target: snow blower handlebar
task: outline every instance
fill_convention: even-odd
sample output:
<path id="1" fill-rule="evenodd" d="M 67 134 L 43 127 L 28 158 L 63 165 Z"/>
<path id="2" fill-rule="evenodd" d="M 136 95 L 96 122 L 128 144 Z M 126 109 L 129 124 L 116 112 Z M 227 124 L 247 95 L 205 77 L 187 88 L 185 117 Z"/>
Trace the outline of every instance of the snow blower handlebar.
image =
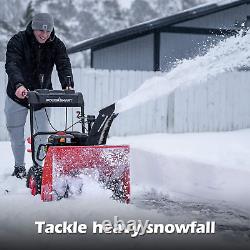
<path id="1" fill-rule="evenodd" d="M 28 92 L 28 98 L 30 109 L 30 123 L 31 139 L 31 143 L 32 159 L 35 165 L 39 165 L 36 160 L 36 156 L 34 142 L 36 136 L 43 135 L 51 135 L 57 132 L 39 132 L 35 133 L 34 128 L 34 113 L 35 111 L 45 107 L 80 107 L 82 116 L 84 117 L 84 102 L 83 98 L 82 93 L 76 92 L 73 90 L 58 90 L 40 89 L 36 89 L 38 90 Z M 85 133 L 84 120 L 82 126 L 82 133 Z"/>
<path id="2" fill-rule="evenodd" d="M 44 107 L 80 107 L 84 108 L 84 102 L 83 98 L 82 93 L 78 92 L 76 92 L 73 90 L 56 90 L 40 89 L 36 89 L 38 90 L 28 92 L 28 99 L 30 106 L 31 109 L 32 107 L 35 111 Z"/>

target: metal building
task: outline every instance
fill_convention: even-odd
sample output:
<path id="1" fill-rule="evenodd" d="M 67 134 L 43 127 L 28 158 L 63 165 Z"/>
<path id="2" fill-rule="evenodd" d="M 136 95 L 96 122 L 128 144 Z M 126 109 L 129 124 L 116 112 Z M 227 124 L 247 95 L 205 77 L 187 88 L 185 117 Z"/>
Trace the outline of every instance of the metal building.
<path id="1" fill-rule="evenodd" d="M 175 62 L 184 58 L 191 58 L 199 54 L 205 53 L 210 46 L 215 44 L 220 40 L 235 33 L 235 31 L 240 29 L 242 24 L 247 20 L 250 15 L 250 0 L 240 0 L 236 1 L 228 0 L 223 0 L 218 3 L 199 6 L 165 18 L 156 19 L 133 26 L 127 29 L 122 30 L 82 42 L 68 49 L 69 54 L 89 49 L 91 50 L 91 67 L 96 69 L 125 70 L 137 70 L 156 71 L 160 70 L 164 71 L 169 69 L 173 66 Z"/>

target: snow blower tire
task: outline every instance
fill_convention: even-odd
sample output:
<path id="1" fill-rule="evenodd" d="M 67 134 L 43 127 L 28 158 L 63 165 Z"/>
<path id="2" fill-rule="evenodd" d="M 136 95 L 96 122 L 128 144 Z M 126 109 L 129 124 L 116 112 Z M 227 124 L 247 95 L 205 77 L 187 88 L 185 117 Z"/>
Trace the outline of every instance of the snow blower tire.
<path id="1" fill-rule="evenodd" d="M 29 171 L 28 172 L 26 186 L 31 189 L 31 194 L 34 196 L 38 194 L 41 194 L 41 185 L 42 173 L 42 169 L 37 167 L 31 167 Z"/>

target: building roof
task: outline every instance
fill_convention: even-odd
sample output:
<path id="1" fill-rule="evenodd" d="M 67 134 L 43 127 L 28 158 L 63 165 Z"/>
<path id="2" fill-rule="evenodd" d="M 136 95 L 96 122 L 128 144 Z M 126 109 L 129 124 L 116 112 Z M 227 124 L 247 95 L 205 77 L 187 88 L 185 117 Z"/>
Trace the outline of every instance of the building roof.
<path id="1" fill-rule="evenodd" d="M 84 50 L 91 49 L 95 49 L 113 44 L 118 43 L 122 41 L 128 40 L 145 35 L 155 32 L 165 27 L 168 27 L 182 22 L 191 20 L 200 17 L 204 16 L 227 9 L 239 6 L 245 4 L 250 3 L 250 0 L 223 0 L 218 3 L 207 4 L 198 6 L 181 12 L 174 15 L 152 20 L 135 25 L 128 28 L 111 33 L 94 38 L 89 39 L 78 43 L 68 49 L 68 53 L 75 53 Z"/>

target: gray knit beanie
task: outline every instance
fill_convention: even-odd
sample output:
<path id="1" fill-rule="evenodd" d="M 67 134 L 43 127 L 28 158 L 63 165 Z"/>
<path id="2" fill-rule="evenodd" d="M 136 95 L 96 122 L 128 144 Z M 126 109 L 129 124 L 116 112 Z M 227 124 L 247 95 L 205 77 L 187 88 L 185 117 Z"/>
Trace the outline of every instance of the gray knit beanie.
<path id="1" fill-rule="evenodd" d="M 53 18 L 50 14 L 46 13 L 38 13 L 33 17 L 32 24 L 32 29 L 35 30 L 42 30 L 52 32 L 54 26 L 54 22 Z"/>

